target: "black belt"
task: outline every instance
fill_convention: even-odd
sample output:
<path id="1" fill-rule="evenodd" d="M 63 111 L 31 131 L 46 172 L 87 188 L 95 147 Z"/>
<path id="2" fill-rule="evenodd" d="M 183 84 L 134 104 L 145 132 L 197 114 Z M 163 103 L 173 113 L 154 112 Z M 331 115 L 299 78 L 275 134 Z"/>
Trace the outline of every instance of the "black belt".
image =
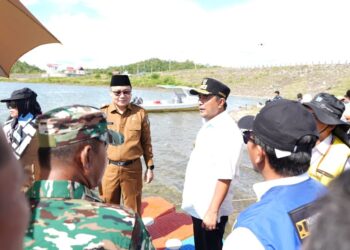
<path id="1" fill-rule="evenodd" d="M 129 165 L 135 161 L 135 160 L 120 161 L 116 161 L 108 159 L 110 165 L 111 164 L 119 166 L 123 166 L 124 167 Z"/>

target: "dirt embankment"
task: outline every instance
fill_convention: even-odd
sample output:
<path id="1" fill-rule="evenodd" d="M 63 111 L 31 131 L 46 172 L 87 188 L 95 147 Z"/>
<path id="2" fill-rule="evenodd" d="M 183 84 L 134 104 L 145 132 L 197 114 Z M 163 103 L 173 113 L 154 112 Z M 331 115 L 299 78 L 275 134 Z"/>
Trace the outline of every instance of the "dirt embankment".
<path id="1" fill-rule="evenodd" d="M 274 90 L 279 90 L 284 98 L 296 99 L 297 93 L 308 94 L 314 95 L 320 92 L 328 92 L 340 97 L 345 94 L 346 90 L 350 88 L 350 64 L 334 64 L 330 65 L 322 64 L 316 65 L 302 65 L 292 66 L 270 67 L 248 68 L 216 68 L 193 70 L 185 70 L 173 72 L 164 72 L 163 75 L 170 75 L 182 80 L 193 85 L 199 85 L 203 77 L 210 77 L 218 79 L 229 85 L 234 95 L 249 96 L 254 96 L 268 98 L 273 97 Z"/>

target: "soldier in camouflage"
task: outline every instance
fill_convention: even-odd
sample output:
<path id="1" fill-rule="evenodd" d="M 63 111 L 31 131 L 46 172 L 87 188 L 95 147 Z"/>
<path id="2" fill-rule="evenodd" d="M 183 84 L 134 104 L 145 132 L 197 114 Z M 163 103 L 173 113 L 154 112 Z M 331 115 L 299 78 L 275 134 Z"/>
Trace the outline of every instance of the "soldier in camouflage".
<path id="1" fill-rule="evenodd" d="M 122 136 L 107 129 L 107 122 L 104 114 L 94 107 L 77 105 L 58 108 L 50 111 L 37 118 L 39 146 L 39 155 L 41 180 L 35 182 L 32 188 L 28 190 L 27 194 L 29 198 L 32 211 L 32 217 L 25 238 L 24 249 L 154 249 L 149 235 L 142 221 L 138 215 L 131 211 L 116 205 L 103 204 L 93 190 L 97 187 L 101 180 L 106 164 L 106 148 L 107 142 L 116 145 L 121 144 L 123 140 Z"/>

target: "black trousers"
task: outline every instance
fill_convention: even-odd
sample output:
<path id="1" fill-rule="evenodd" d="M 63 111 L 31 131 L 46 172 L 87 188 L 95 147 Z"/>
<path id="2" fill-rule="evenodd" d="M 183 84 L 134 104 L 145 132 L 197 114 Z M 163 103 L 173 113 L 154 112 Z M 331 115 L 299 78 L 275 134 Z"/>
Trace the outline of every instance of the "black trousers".
<path id="1" fill-rule="evenodd" d="M 228 216 L 222 216 L 220 220 L 220 223 L 217 223 L 216 229 L 211 231 L 208 231 L 203 228 L 202 227 L 202 220 L 194 217 L 192 217 L 193 227 L 194 233 L 195 249 L 198 250 L 221 250 L 223 246 L 223 237 L 225 229 L 226 224 L 228 220 Z"/>

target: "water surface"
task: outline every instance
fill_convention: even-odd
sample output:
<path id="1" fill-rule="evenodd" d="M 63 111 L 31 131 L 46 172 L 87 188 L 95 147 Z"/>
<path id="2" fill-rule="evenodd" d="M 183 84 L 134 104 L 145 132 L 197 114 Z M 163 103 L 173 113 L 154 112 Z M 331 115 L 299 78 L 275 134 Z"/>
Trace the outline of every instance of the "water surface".
<path id="1" fill-rule="evenodd" d="M 192 112 L 156 113 L 149 114 L 154 152 L 155 170 L 155 179 L 153 183 L 149 185 L 145 184 L 144 189 L 144 195 L 160 195 L 170 200 L 178 205 L 180 203 L 186 166 L 188 160 L 198 131 L 202 124 L 202 120 L 196 110 Z M 11 94 L 13 90 L 28 87 L 35 91 L 38 95 L 38 100 L 44 112 L 57 107 L 65 105 L 78 104 L 84 104 L 99 107 L 110 102 L 108 87 L 47 84 L 7 83 L 2 82 L 0 85 L 0 99 L 8 98 Z M 242 160 L 240 181 L 236 183 L 235 199 L 242 199 L 255 197 L 250 186 L 261 178 L 251 169 L 249 161 L 245 152 Z M 147 89 L 136 89 L 133 90 L 133 95 L 139 96 L 146 100 L 156 100 L 173 98 L 172 91 L 157 88 Z M 228 110 L 235 110 L 242 106 L 253 105 L 260 101 L 259 99 L 230 96 L 228 100 Z M 0 103 L 0 123 L 4 122 L 9 114 L 5 104 Z M 240 210 L 242 206 L 240 202 L 236 207 Z"/>

